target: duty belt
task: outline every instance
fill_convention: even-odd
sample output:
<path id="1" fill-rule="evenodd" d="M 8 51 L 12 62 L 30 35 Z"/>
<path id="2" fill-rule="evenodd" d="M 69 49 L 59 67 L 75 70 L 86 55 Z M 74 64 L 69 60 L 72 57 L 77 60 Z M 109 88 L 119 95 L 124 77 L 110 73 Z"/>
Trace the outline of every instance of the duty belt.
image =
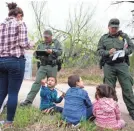
<path id="1" fill-rule="evenodd" d="M 46 62 L 41 62 L 41 65 L 44 66 L 48 65 L 55 66 L 58 64 L 54 61 L 44 61 Z"/>

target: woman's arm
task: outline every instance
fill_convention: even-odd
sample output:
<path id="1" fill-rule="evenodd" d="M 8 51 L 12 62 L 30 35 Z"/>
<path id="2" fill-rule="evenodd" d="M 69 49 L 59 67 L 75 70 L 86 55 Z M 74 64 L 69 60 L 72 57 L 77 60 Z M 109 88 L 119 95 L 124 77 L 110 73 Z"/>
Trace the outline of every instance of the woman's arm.
<path id="1" fill-rule="evenodd" d="M 24 48 L 25 49 L 29 49 L 33 47 L 31 46 L 30 45 L 30 44 L 28 40 L 28 36 L 26 24 L 23 22 L 21 22 L 18 27 L 18 31 L 19 29 L 18 34 L 18 39 L 20 47 Z"/>

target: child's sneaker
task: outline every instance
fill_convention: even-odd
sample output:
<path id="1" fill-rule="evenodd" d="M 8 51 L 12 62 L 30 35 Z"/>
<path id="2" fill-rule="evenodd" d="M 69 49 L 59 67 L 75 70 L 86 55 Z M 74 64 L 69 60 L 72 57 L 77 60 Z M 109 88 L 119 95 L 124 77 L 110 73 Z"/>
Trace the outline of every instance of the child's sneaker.
<path id="1" fill-rule="evenodd" d="M 91 116 L 89 119 L 90 122 L 93 122 L 95 120 L 95 116 Z"/>
<path id="2" fill-rule="evenodd" d="M 72 129 L 79 131 L 80 131 L 81 125 L 79 122 L 77 125 L 73 125 L 72 123 Z"/>
<path id="3" fill-rule="evenodd" d="M 78 128 L 82 125 L 79 123 L 77 125 L 73 125 L 72 123 L 72 128 Z"/>

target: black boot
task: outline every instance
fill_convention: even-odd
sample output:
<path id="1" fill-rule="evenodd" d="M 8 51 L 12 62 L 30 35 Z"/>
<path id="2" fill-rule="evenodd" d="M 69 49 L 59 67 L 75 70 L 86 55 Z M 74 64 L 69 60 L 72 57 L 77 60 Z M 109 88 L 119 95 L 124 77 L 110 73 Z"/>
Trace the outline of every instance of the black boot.
<path id="1" fill-rule="evenodd" d="M 25 101 L 20 103 L 20 106 L 29 106 L 33 103 L 27 100 L 25 100 Z"/>

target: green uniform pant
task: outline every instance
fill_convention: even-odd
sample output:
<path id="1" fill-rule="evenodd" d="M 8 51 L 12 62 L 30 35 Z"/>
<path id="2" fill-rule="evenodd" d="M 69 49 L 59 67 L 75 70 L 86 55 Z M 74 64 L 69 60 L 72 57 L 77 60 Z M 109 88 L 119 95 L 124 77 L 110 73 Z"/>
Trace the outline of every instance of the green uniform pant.
<path id="1" fill-rule="evenodd" d="M 45 66 L 40 66 L 40 69 L 39 67 L 38 71 L 36 75 L 36 79 L 32 86 L 31 90 L 30 91 L 27 96 L 26 101 L 28 101 L 33 102 L 33 101 L 40 89 L 41 84 L 41 80 L 47 77 L 53 76 L 56 77 L 57 75 L 57 66 L 52 67 L 51 65 L 47 65 Z"/>
<path id="2" fill-rule="evenodd" d="M 122 89 L 122 93 L 124 101 L 131 116 L 132 113 L 134 116 L 134 96 L 132 87 L 133 85 L 133 80 L 129 72 L 129 68 L 127 64 L 125 63 L 118 63 L 120 64 L 115 64 L 112 66 L 111 66 L 107 64 L 104 65 L 104 83 L 105 83 L 115 88 L 116 86 L 116 84 L 117 78 L 120 84 Z"/>

